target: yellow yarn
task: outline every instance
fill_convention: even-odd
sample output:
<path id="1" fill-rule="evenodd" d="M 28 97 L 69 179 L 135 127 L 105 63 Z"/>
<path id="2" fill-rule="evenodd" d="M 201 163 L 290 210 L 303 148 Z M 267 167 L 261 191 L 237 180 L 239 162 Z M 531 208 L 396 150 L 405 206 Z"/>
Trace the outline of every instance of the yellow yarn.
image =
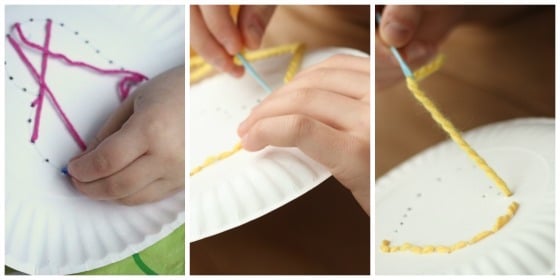
<path id="1" fill-rule="evenodd" d="M 415 80 L 419 82 L 433 73 L 440 69 L 443 64 L 444 60 L 444 56 L 440 54 L 434 60 L 420 68 L 415 71 L 414 72 L 414 76 Z"/>
<path id="2" fill-rule="evenodd" d="M 482 231 L 467 241 L 460 241 L 448 246 L 442 245 L 431 245 L 419 246 L 406 242 L 399 246 L 391 246 L 390 240 L 383 240 L 381 244 L 380 249 L 382 252 L 389 253 L 408 251 L 418 254 L 426 254 L 435 253 L 448 254 L 474 244 L 495 233 L 508 223 L 515 214 L 520 205 L 516 202 L 512 202 L 508 207 L 506 215 L 499 216 L 491 230 L 486 230 Z"/>
<path id="3" fill-rule="evenodd" d="M 450 137 L 454 141 L 497 186 L 505 196 L 511 196 L 512 194 L 506 184 L 488 164 L 464 139 L 461 134 L 454 126 L 439 110 L 436 106 L 419 87 L 418 82 L 441 68 L 444 60 L 443 56 L 439 55 L 436 59 L 414 72 L 414 78 L 407 77 L 406 82 L 408 88 L 416 99 L 430 113 L 432 117 Z M 407 242 L 400 246 L 391 246 L 389 240 L 383 240 L 380 248 L 382 252 L 389 253 L 405 251 L 409 251 L 418 254 L 441 253 L 451 253 L 476 243 L 480 241 L 501 229 L 504 225 L 508 223 L 515 214 L 519 206 L 518 202 L 512 202 L 508 209 L 506 215 L 500 216 L 491 230 L 484 230 L 476 235 L 468 241 L 460 241 L 450 246 L 434 245 L 419 246 Z"/>
<path id="4" fill-rule="evenodd" d="M 284 83 L 286 83 L 292 79 L 299 69 L 304 52 L 304 45 L 300 43 L 293 43 L 295 44 L 290 44 L 248 52 L 243 52 L 244 57 L 249 61 L 253 61 L 260 60 L 275 56 L 286 54 L 292 54 L 292 58 L 288 66 L 284 79 Z M 204 61 L 202 57 L 197 56 L 190 59 L 190 84 L 195 83 L 206 77 L 212 72 L 213 68 L 210 64 Z M 236 58 L 234 58 L 234 63 L 241 66 L 241 62 Z"/>
<path id="5" fill-rule="evenodd" d="M 222 160 L 229 157 L 239 151 L 242 147 L 241 143 L 239 142 L 230 150 L 221 153 L 215 156 L 211 156 L 206 159 L 202 164 L 194 168 L 190 171 L 190 176 L 192 176 L 201 171 L 205 168 L 211 165 L 220 160 Z"/>
<path id="6" fill-rule="evenodd" d="M 292 54 L 292 57 L 288 65 L 284 78 L 284 83 L 286 83 L 293 79 L 293 78 L 298 71 L 302 61 L 304 52 L 304 45 L 300 43 L 293 43 L 295 44 L 290 44 L 243 53 L 244 57 L 249 61 L 254 61 L 285 54 Z M 191 57 L 190 64 L 190 80 L 191 84 L 201 80 L 210 74 L 213 69 L 211 65 L 206 62 L 200 57 Z M 201 164 L 190 170 L 190 177 L 200 172 L 205 168 L 219 161 L 229 157 L 241 150 L 242 146 L 239 141 L 233 148 L 214 156 L 210 156 Z M 242 64 L 236 57 L 233 62 L 239 65 Z"/>
<path id="7" fill-rule="evenodd" d="M 431 115 L 432 117 L 450 137 L 475 163 L 479 168 L 483 170 L 488 177 L 493 181 L 505 196 L 511 196 L 512 194 L 504 181 L 488 164 L 464 139 L 459 131 L 454 126 L 439 110 L 436 106 L 419 87 L 417 80 L 423 79 L 430 74 L 438 70 L 443 65 L 443 57 L 439 56 L 436 60 L 423 67 L 414 73 L 415 78 L 407 77 L 406 81 L 408 89 L 412 92 L 413 95 Z"/>

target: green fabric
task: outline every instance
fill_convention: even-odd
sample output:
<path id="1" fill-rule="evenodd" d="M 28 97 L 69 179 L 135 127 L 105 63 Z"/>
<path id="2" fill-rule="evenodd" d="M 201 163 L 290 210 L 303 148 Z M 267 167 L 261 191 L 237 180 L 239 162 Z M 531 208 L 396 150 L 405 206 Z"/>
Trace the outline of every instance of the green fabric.
<path id="1" fill-rule="evenodd" d="M 157 273 L 152 270 L 143 262 L 139 254 L 133 254 L 133 259 L 138 267 L 146 274 L 149 275 L 157 275 Z"/>
<path id="2" fill-rule="evenodd" d="M 168 236 L 138 254 L 140 256 L 136 260 L 131 256 L 118 262 L 99 268 L 78 274 L 87 275 L 145 275 L 147 270 L 162 275 L 185 275 L 185 228 L 184 224 Z M 141 268 L 136 261 L 141 261 L 146 267 Z"/>

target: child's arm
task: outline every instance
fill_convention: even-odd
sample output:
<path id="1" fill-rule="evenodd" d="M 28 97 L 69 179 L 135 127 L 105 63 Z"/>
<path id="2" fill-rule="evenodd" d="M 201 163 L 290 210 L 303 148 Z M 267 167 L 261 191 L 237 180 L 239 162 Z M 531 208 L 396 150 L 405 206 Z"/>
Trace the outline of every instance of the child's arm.
<path id="1" fill-rule="evenodd" d="M 77 190 L 94 199 L 105 200 L 116 200 L 125 204 L 137 204 L 160 200 L 184 188 L 185 178 L 184 155 L 184 128 L 185 112 L 184 108 L 185 88 L 184 66 L 181 66 L 170 70 L 149 81 L 136 90 L 117 110 L 104 125 L 86 151 L 70 161 L 67 169 Z"/>
<path id="2" fill-rule="evenodd" d="M 330 170 L 334 177 L 350 190 L 363 209 L 369 214 L 370 172 L 370 59 L 345 55 L 338 55 L 300 73 L 289 83 L 274 92 L 253 110 L 248 118 L 239 126 L 238 133 L 242 139 L 243 148 L 250 151 L 262 150 L 265 146 L 297 147 L 309 156 L 321 163 Z"/>
<path id="3" fill-rule="evenodd" d="M 191 22 L 190 27 L 191 45 L 194 50 L 208 62 L 218 69 L 238 77 L 243 74 L 243 67 L 233 64 L 232 56 L 241 51 L 243 47 L 254 49 L 259 47 L 265 30 L 271 17 L 274 12 L 275 6 L 240 6 L 236 24 L 230 14 L 230 10 L 229 6 L 208 5 L 193 6 L 190 9 Z"/>

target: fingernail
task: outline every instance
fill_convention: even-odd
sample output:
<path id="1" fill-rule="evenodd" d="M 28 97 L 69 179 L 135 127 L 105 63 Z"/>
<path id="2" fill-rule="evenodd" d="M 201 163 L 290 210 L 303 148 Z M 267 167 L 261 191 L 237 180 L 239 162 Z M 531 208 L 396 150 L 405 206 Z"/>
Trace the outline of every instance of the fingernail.
<path id="1" fill-rule="evenodd" d="M 429 54 L 428 53 L 428 49 L 427 47 L 423 45 L 418 43 L 415 43 L 407 48 L 406 49 L 406 54 L 407 58 L 411 61 L 419 59 L 424 57 Z"/>
<path id="2" fill-rule="evenodd" d="M 223 58 L 219 57 L 215 58 L 214 58 L 211 63 L 215 68 L 222 72 L 224 72 L 225 64 L 225 60 Z"/>
<path id="3" fill-rule="evenodd" d="M 247 120 L 245 120 L 241 122 L 238 127 L 238 134 L 241 136 L 243 136 L 245 133 L 247 129 Z"/>
<path id="4" fill-rule="evenodd" d="M 71 171 L 69 171 L 74 169 L 70 166 L 73 166 L 72 161 L 73 163 L 73 160 L 71 161 L 65 166 L 66 172 L 66 173 L 71 174 Z"/>
<path id="5" fill-rule="evenodd" d="M 223 42 L 225 43 L 223 44 L 227 52 L 231 55 L 235 55 L 237 51 L 235 48 L 234 44 L 230 41 L 225 41 L 227 42 Z"/>
<path id="6" fill-rule="evenodd" d="M 390 40 L 397 41 L 401 42 L 407 40 L 411 31 L 410 30 L 410 29 L 403 25 L 397 22 L 388 22 L 390 23 L 386 24 L 383 30 L 385 34 L 389 39 Z M 389 42 L 388 43 L 392 44 L 395 42 Z"/>

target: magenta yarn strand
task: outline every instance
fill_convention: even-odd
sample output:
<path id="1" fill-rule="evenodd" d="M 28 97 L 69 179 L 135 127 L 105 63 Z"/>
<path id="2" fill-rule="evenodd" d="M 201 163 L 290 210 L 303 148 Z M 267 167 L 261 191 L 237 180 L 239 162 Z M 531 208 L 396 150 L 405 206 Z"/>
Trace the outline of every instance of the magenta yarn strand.
<path id="1" fill-rule="evenodd" d="M 40 117 L 41 115 L 43 102 L 45 94 L 45 80 L 47 68 L 48 56 L 44 51 L 42 55 L 40 78 L 39 76 L 39 93 L 37 99 L 33 102 L 36 106 L 35 120 L 31 140 L 33 143 L 37 140 L 39 132 L 40 122 Z M 48 19 L 46 27 L 46 34 L 44 44 L 44 49 L 48 51 L 49 47 L 51 34 L 51 26 L 52 22 Z"/>
<path id="2" fill-rule="evenodd" d="M 119 93 L 121 100 L 121 101 L 127 98 L 132 87 L 138 83 L 143 81 L 144 79 L 143 77 L 137 76 L 127 76 L 129 77 L 125 77 L 119 81 L 118 85 Z"/>
<path id="3" fill-rule="evenodd" d="M 8 36 L 8 40 L 13 47 L 20 58 L 32 74 L 37 83 L 41 86 L 43 86 L 48 97 L 55 109 L 55 110 L 63 122 L 68 131 L 82 150 L 86 150 L 86 144 L 81 138 L 68 118 L 57 101 L 49 87 L 45 83 L 41 82 L 40 76 L 21 48 L 14 39 L 10 36 Z M 38 100 L 37 98 L 36 101 L 31 105 L 36 105 Z M 36 119 L 41 117 L 36 113 Z M 37 137 L 38 135 L 38 125 L 37 127 Z M 34 132 L 35 134 L 35 127 Z"/>
<path id="4" fill-rule="evenodd" d="M 52 57 L 63 61 L 70 65 L 89 69 L 102 74 L 112 75 L 117 74 L 126 74 L 134 76 L 142 77 L 143 80 L 147 80 L 148 78 L 142 74 L 138 72 L 126 70 L 114 69 L 103 69 L 84 62 L 72 60 L 63 54 L 59 53 L 55 53 L 39 45 L 28 40 L 23 33 L 23 32 L 19 23 L 14 24 L 14 28 L 18 34 L 24 44 L 30 47 L 48 54 L 48 55 Z"/>
<path id="5" fill-rule="evenodd" d="M 83 68 L 88 69 L 101 74 L 108 75 L 128 75 L 120 79 L 118 89 L 119 93 L 119 97 L 121 101 L 125 99 L 129 94 L 130 88 L 135 85 L 143 81 L 148 79 L 146 76 L 138 72 L 126 70 L 114 69 L 103 69 L 84 62 L 79 61 L 75 61 L 60 53 L 55 53 L 50 50 L 28 40 L 25 36 L 23 32 L 19 23 L 14 24 L 14 28 L 24 44 L 32 48 L 43 52 L 52 57 L 63 61 L 69 65 Z M 125 79 L 126 80 L 131 80 L 132 82 L 129 87 L 120 86 L 126 83 Z"/>
<path id="6" fill-rule="evenodd" d="M 39 93 L 37 98 L 32 102 L 32 106 L 36 106 L 35 119 L 31 140 L 33 143 L 37 140 L 39 136 L 40 121 L 43 103 L 45 96 L 46 95 L 56 112 L 63 122 L 69 133 L 81 149 L 84 150 L 88 147 L 82 139 L 56 99 L 46 82 L 47 62 L 49 58 L 61 60 L 68 65 L 87 69 L 103 75 L 125 75 L 119 80 L 117 89 L 121 101 L 128 97 L 132 87 L 143 81 L 149 79 L 144 75 L 135 71 L 112 69 L 103 69 L 81 61 L 75 61 L 60 53 L 52 52 L 49 48 L 51 38 L 52 22 L 49 18 L 46 24 L 46 33 L 43 47 L 28 40 L 25 36 L 19 23 L 14 24 L 13 28 L 15 29 L 23 44 L 33 49 L 40 51 L 42 56 L 41 65 L 41 70 L 40 74 L 30 61 L 23 51 L 19 43 L 10 35 L 7 36 L 9 42 L 15 50 L 19 57 L 31 73 L 36 82 L 39 84 Z"/>

